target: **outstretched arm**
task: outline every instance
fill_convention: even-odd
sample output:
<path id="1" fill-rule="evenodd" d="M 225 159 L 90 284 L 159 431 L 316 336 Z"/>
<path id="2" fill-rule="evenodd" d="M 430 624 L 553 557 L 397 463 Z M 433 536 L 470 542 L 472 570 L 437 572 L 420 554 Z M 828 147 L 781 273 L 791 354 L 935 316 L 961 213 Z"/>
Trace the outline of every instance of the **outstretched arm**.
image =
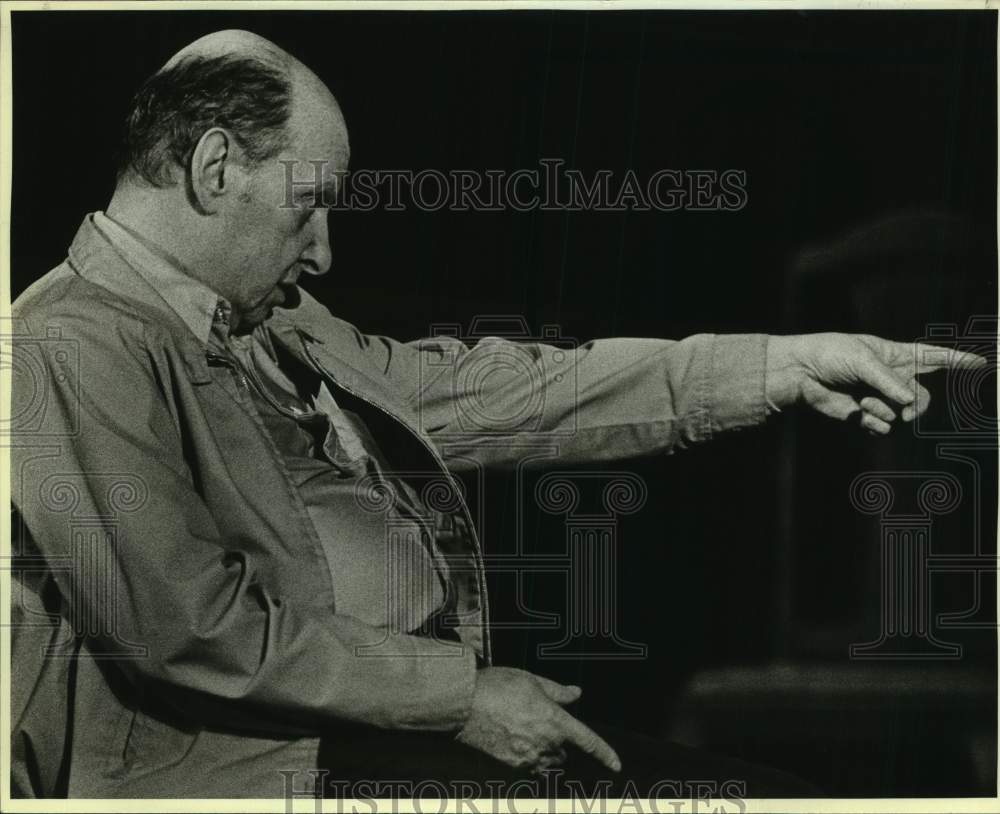
<path id="1" fill-rule="evenodd" d="M 861 426 L 878 435 L 888 433 L 898 414 L 907 422 L 926 410 L 930 397 L 927 389 L 915 379 L 920 374 L 947 368 L 975 368 L 987 364 L 985 358 L 936 346 L 894 342 L 871 336 L 829 333 L 798 336 L 772 336 L 766 340 L 765 395 L 775 409 L 803 403 L 832 418 L 843 420 L 858 416 Z M 612 747 L 561 707 L 579 698 L 579 688 L 561 686 L 544 678 L 502 668 L 494 668 L 478 672 L 476 690 L 469 718 L 458 739 L 513 765 L 539 770 L 564 762 L 567 748 L 583 749 L 614 771 L 620 770 L 620 762 Z"/>

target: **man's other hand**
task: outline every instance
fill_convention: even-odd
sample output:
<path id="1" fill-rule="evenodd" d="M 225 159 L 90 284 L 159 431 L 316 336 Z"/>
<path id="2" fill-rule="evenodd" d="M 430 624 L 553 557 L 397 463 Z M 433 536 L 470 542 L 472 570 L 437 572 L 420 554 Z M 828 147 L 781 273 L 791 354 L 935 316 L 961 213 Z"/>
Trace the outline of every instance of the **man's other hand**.
<path id="1" fill-rule="evenodd" d="M 617 773 L 622 766 L 614 750 L 595 733 L 564 710 L 562 706 L 576 701 L 581 695 L 580 687 L 564 685 L 519 669 L 500 667 L 481 668 L 476 674 L 476 687 L 471 711 L 464 727 L 457 736 L 458 741 L 486 753 L 508 765 L 536 772 L 565 763 L 567 746 L 579 748 Z"/>
<path id="2" fill-rule="evenodd" d="M 977 368 L 987 364 L 987 360 L 975 354 L 927 344 L 895 342 L 868 335 L 821 333 L 795 336 L 773 336 L 769 338 L 767 352 L 766 395 L 773 405 L 779 408 L 797 403 L 804 403 L 827 416 L 840 420 L 858 416 L 862 427 L 874 434 L 886 435 L 899 415 L 903 421 L 910 421 L 927 409 L 930 399 L 929 391 L 915 379 L 917 375 L 947 368 Z"/>

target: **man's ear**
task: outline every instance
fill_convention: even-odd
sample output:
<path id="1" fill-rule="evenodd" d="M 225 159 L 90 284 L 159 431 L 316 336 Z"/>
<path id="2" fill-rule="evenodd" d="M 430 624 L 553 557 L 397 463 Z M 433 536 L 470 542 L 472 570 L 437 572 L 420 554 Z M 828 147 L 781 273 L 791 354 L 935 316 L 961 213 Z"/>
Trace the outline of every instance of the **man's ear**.
<path id="1" fill-rule="evenodd" d="M 238 148 L 230 133 L 224 129 L 216 127 L 205 132 L 198 141 L 192 154 L 190 166 L 190 192 L 201 210 L 210 214 L 216 212 L 223 197 L 232 190 L 232 170 L 236 162 L 235 152 Z"/>

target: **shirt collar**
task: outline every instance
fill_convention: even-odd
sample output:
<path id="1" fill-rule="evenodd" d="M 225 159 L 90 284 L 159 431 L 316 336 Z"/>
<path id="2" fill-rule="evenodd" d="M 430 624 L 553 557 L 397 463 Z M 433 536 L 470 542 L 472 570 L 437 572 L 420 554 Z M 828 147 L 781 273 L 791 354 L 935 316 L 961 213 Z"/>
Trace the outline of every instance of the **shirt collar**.
<path id="1" fill-rule="evenodd" d="M 206 285 L 185 273 L 161 252 L 134 232 L 101 212 L 95 212 L 94 224 L 146 282 L 154 288 L 168 305 L 183 321 L 199 340 L 207 346 L 214 321 L 228 325 L 231 308 L 229 303 Z"/>

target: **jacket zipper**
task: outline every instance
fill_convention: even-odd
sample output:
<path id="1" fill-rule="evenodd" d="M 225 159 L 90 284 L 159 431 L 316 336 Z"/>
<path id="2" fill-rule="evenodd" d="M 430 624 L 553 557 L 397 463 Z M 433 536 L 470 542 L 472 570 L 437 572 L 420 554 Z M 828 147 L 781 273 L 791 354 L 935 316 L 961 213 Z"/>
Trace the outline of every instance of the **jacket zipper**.
<path id="1" fill-rule="evenodd" d="M 206 358 L 210 366 L 224 366 L 229 368 L 238 386 L 245 391 L 249 391 L 249 384 L 246 376 L 238 364 L 233 360 L 225 356 L 211 352 L 206 352 Z"/>
<path id="2" fill-rule="evenodd" d="M 447 479 L 449 485 L 459 493 L 455 480 L 437 451 L 422 437 L 398 416 L 386 408 L 353 389 L 334 379 L 316 359 L 311 352 L 303 335 L 297 331 L 304 353 L 317 371 L 337 387 L 373 407 L 399 424 L 425 448 Z M 488 627 L 489 615 L 489 604 L 484 574 L 485 568 L 480 544 L 474 524 L 463 499 L 462 504 L 462 512 L 469 529 L 474 544 L 473 549 L 477 567 L 476 577 L 482 606 L 481 612 L 482 616 L 481 630 L 483 635 L 483 653 L 486 664 L 491 666 L 492 658 L 490 636 Z"/>

